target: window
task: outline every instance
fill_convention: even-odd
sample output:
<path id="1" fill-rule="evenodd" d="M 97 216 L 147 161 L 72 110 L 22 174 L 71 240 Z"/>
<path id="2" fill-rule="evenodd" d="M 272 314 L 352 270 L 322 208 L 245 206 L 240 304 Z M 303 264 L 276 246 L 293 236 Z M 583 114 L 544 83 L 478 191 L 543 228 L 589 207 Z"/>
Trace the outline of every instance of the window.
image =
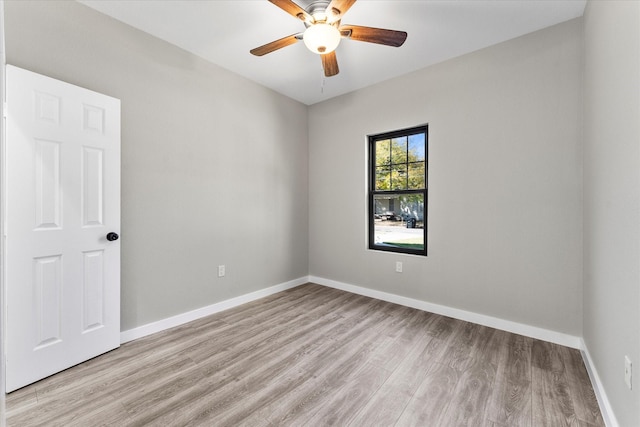
<path id="1" fill-rule="evenodd" d="M 369 136 L 369 248 L 377 250 L 426 255 L 427 231 L 427 200 L 428 136 L 427 125 L 377 135 Z"/>

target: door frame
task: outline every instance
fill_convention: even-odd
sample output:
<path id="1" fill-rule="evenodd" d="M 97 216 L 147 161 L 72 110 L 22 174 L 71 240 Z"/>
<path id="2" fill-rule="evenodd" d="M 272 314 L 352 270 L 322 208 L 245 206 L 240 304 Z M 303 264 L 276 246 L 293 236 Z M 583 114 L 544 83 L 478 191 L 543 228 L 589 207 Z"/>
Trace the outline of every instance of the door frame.
<path id="1" fill-rule="evenodd" d="M 0 367 L 2 378 L 6 378 L 5 355 L 5 331 L 6 321 L 5 298 L 5 239 L 6 233 L 5 226 L 5 216 L 6 174 L 5 124 L 5 104 L 6 100 L 5 91 L 5 69 L 6 65 L 4 27 L 4 0 L 0 0 L 0 112 Z M 5 381 L 0 381 L 0 426 L 4 427 L 6 422 L 5 389 Z"/>

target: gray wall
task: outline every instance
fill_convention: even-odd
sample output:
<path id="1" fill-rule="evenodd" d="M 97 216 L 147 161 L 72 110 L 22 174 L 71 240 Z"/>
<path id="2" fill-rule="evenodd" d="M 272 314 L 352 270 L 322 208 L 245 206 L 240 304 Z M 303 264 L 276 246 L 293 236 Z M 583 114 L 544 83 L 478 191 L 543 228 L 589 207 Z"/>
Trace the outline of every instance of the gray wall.
<path id="1" fill-rule="evenodd" d="M 488 48 L 310 107 L 309 122 L 310 275 L 378 290 L 578 336 L 582 335 L 582 303 L 581 112 L 582 28 L 580 18 Z M 375 252 L 367 249 L 366 200 L 366 135 L 423 124 L 429 123 L 429 211 L 428 257 Z M 396 260 L 404 261 L 404 273 L 394 273 Z"/>
<path id="2" fill-rule="evenodd" d="M 307 110 L 305 106 L 74 2 L 35 1 L 23 2 L 10 1 L 5 4 L 7 61 L 11 64 L 119 98 L 122 102 L 122 324 L 124 330 L 308 275 Z M 216 268 L 219 264 L 226 264 L 227 277 L 218 280 Z"/>
<path id="3" fill-rule="evenodd" d="M 584 340 L 621 426 L 640 426 L 640 311 L 640 1 L 603 2 L 589 2 L 584 16 L 585 40 L 584 176 Z M 634 391 L 629 391 L 623 380 L 623 361 L 627 354 L 635 364 Z"/>

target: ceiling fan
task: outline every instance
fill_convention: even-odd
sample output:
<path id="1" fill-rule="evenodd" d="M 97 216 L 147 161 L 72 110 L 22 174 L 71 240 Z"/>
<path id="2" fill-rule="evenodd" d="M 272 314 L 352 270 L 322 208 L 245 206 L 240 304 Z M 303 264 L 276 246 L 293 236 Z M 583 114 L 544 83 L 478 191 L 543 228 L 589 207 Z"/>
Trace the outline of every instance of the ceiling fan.
<path id="1" fill-rule="evenodd" d="M 342 38 L 397 47 L 401 46 L 407 38 L 407 32 L 352 25 L 341 25 L 340 22 L 345 13 L 349 10 L 356 0 L 323 0 L 313 1 L 305 10 L 291 0 L 268 0 L 272 3 L 291 15 L 303 21 L 307 29 L 303 32 L 294 34 L 253 49 L 249 52 L 257 56 L 261 56 L 303 40 L 305 44 L 311 51 L 320 55 L 324 71 L 326 77 L 337 75 L 339 71 L 335 50 Z"/>

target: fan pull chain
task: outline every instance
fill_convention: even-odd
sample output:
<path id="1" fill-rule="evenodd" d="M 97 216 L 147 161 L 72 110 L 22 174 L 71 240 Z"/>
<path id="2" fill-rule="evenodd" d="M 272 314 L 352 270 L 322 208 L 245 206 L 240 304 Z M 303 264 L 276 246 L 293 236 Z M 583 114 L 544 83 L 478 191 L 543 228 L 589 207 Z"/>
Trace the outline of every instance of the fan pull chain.
<path id="1" fill-rule="evenodd" d="M 320 90 L 321 88 L 321 94 L 324 94 L 324 90 L 326 79 L 327 78 L 323 76 L 321 81 L 321 85 Z"/>

